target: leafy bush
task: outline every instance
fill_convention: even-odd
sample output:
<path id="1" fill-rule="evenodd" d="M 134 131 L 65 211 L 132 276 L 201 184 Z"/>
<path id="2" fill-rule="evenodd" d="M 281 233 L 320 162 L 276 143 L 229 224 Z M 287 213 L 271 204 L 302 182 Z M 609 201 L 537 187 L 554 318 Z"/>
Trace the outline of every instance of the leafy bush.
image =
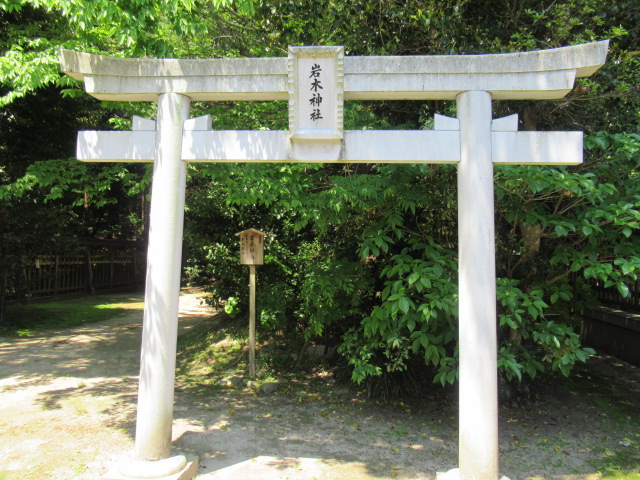
<path id="1" fill-rule="evenodd" d="M 352 174 L 350 167 L 316 166 L 304 173 L 299 165 L 287 172 L 305 177 L 293 196 L 288 179 L 262 169 L 242 171 L 243 194 L 227 200 L 239 210 L 260 206 L 273 232 L 264 266 L 259 268 L 259 308 L 263 328 L 338 346 L 351 372 L 351 380 L 377 392 L 372 379 L 380 377 L 377 386 L 388 384 L 382 377 L 411 379 L 424 374 L 441 385 L 453 384 L 457 377 L 457 262 L 455 189 L 450 185 L 456 171 L 448 167 L 387 165 L 372 165 Z M 506 167 L 496 169 L 497 290 L 499 347 L 498 364 L 503 384 L 526 384 L 545 371 L 558 371 L 567 376 L 575 364 L 586 360 L 593 350 L 581 347 L 576 328 L 579 322 L 577 308 L 593 299 L 588 281 L 595 279 L 626 293 L 628 284 L 635 281 L 640 251 L 635 232 L 638 227 L 640 196 L 636 179 L 638 136 L 598 133 L 585 140 L 589 154 L 584 168 Z M 219 247 L 225 258 L 208 266 L 219 285 L 235 285 L 237 296 L 242 284 L 234 266 L 236 254 Z M 258 193 L 264 191 L 272 192 L 265 201 Z"/>

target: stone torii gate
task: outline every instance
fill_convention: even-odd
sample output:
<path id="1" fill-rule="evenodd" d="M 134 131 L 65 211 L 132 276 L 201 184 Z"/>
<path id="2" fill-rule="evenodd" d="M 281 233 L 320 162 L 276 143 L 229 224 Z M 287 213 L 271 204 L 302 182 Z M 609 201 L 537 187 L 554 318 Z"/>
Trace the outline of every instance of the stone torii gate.
<path id="1" fill-rule="evenodd" d="M 506 54 L 445 56 L 366 57 L 344 56 L 342 47 L 290 47 L 288 58 L 194 59 L 124 59 L 60 50 L 61 71 L 85 83 L 87 93 L 104 101 L 149 101 L 158 103 L 157 121 L 134 118 L 132 132 L 79 132 L 77 156 L 80 161 L 154 162 L 146 286 L 135 451 L 112 478 L 140 478 L 139 470 L 148 478 L 189 478 L 197 472 L 197 463 L 171 453 L 171 439 L 186 162 L 238 162 L 453 163 L 458 165 L 459 273 L 459 471 L 452 474 L 462 479 L 498 480 L 498 439 L 496 299 L 493 164 L 535 164 L 572 165 L 582 163 L 582 132 L 517 132 L 518 115 L 492 120 L 491 100 L 520 99 L 560 99 L 571 91 L 576 77 L 589 77 L 605 63 L 609 41 L 605 41 L 549 50 Z M 343 104 L 345 100 L 380 100 L 457 100 L 457 119 L 437 116 L 433 131 L 343 131 Z M 290 131 L 211 131 L 211 117 L 189 118 L 190 101 L 217 101 L 221 100 L 288 100 Z"/>

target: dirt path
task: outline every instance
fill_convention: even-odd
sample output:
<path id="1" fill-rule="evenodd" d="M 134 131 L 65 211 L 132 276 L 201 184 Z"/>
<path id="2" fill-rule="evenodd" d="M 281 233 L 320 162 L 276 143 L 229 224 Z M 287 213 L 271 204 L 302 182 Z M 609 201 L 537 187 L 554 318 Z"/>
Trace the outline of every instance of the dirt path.
<path id="1" fill-rule="evenodd" d="M 314 385 L 287 385 L 282 393 L 261 397 L 242 387 L 211 397 L 197 396 L 178 389 L 175 397 L 174 446 L 180 450 L 200 456 L 200 480 L 249 479 L 327 480 L 336 479 L 371 480 L 386 478 L 433 480 L 436 471 L 446 471 L 457 464 L 456 405 L 427 403 L 421 406 L 379 406 L 355 393 L 334 387 L 329 379 L 317 378 Z M 26 339 L 0 341 L 0 480 L 80 479 L 89 480 L 101 478 L 115 459 L 133 448 L 141 319 L 140 310 L 104 322 Z M 600 478 L 592 465 L 593 459 L 631 449 L 630 462 L 637 460 L 640 436 L 636 426 L 625 427 L 625 420 L 612 422 L 592 400 L 581 392 L 561 388 L 539 401 L 526 407 L 501 407 L 501 468 L 513 480 L 594 480 Z M 640 392 L 640 370 L 602 356 L 593 360 L 594 369 L 604 369 L 605 375 L 621 379 L 621 387 L 631 398 Z M 212 316 L 194 295 L 181 296 L 180 327 L 182 332 Z"/>
<path id="2" fill-rule="evenodd" d="M 99 478 L 105 473 L 109 462 L 133 447 L 133 438 L 139 367 L 139 351 L 143 312 L 135 310 L 104 322 L 96 323 L 69 330 L 53 331 L 33 337 L 0 342 L 0 480 L 83 479 Z M 200 303 L 196 296 L 181 296 L 179 328 L 184 331 L 211 315 Z"/>

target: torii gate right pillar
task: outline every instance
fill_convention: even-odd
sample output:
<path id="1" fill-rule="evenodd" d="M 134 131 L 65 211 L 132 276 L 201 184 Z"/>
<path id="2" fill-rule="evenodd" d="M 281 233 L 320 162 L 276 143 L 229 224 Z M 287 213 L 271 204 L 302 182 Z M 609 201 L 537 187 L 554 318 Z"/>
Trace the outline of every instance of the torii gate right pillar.
<path id="1" fill-rule="evenodd" d="M 490 93 L 483 91 L 469 91 L 459 94 L 456 99 L 460 129 L 460 161 L 458 165 L 459 308 L 459 459 L 460 479 L 498 479 L 498 422 L 496 302 L 494 200 L 491 129 L 492 118 Z"/>

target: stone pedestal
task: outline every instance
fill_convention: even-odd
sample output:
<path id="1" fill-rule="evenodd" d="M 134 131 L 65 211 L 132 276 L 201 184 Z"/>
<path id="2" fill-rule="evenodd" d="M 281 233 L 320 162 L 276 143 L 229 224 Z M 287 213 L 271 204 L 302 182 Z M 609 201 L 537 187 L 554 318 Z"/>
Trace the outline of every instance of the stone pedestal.
<path id="1" fill-rule="evenodd" d="M 199 466 L 198 458 L 184 455 L 178 453 L 166 459 L 155 461 L 145 461 L 137 460 L 132 456 L 124 456 L 117 464 L 113 466 L 103 478 L 105 480 L 139 480 L 143 479 L 152 480 L 190 480 L 197 475 Z"/>
<path id="2" fill-rule="evenodd" d="M 436 480 L 461 480 L 460 471 L 459 467 L 445 472 L 436 472 Z M 502 476 L 499 480 L 510 480 L 507 476 Z"/>

